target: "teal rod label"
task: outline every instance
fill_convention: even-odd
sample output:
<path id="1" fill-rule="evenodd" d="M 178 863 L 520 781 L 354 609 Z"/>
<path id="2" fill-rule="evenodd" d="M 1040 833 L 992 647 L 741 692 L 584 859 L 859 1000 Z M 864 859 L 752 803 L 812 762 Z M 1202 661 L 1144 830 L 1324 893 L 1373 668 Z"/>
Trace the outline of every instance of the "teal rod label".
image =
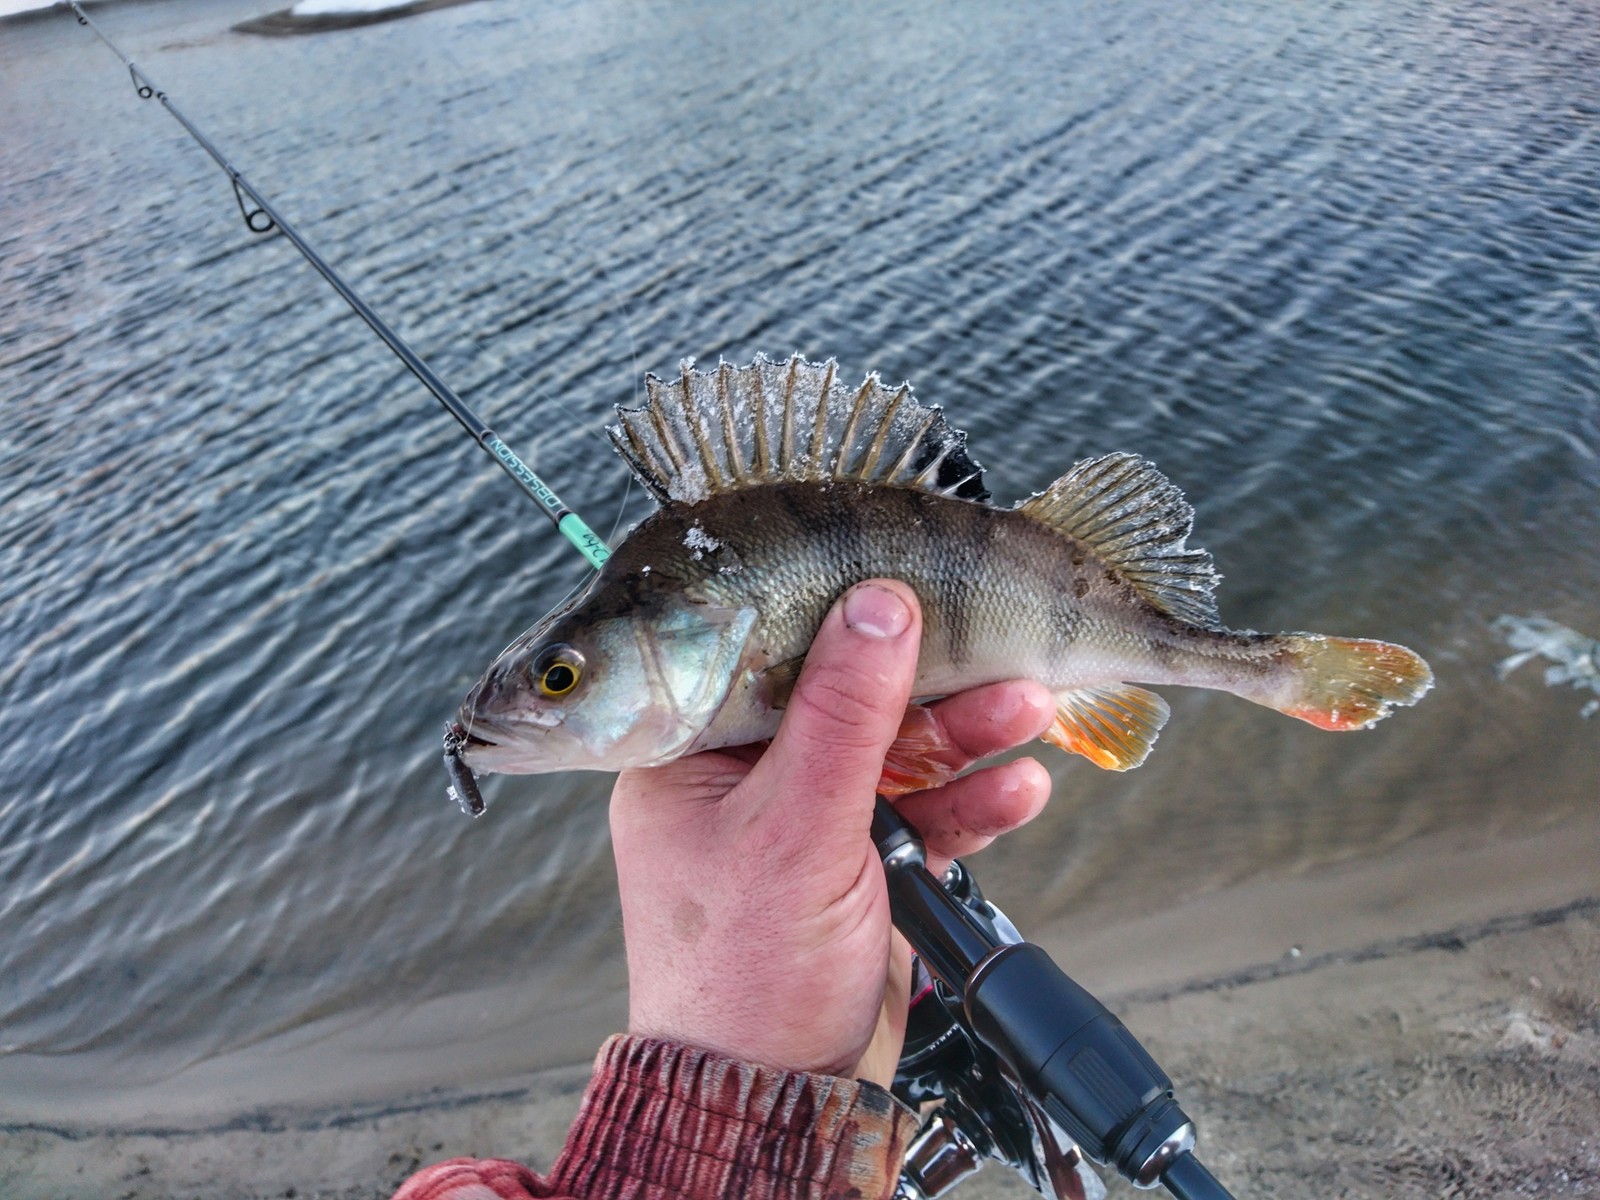
<path id="1" fill-rule="evenodd" d="M 596 569 L 602 567 L 609 558 L 611 553 L 605 542 L 574 513 L 569 511 L 558 523 L 558 528 L 585 556 Z"/>
<path id="2" fill-rule="evenodd" d="M 585 557 L 597 569 L 603 565 L 611 555 L 604 541 L 588 527 L 582 519 L 565 506 L 558 496 L 498 437 L 491 435 L 487 442 L 488 447 L 504 467 L 533 498 L 541 504 L 556 523 L 558 529 Z"/>

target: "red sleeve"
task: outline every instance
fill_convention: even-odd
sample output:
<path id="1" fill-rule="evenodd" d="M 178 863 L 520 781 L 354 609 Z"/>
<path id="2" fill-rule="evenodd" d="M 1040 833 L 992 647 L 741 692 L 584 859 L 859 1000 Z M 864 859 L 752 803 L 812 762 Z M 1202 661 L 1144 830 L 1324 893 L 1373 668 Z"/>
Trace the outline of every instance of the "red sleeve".
<path id="1" fill-rule="evenodd" d="M 550 1174 L 542 1177 L 511 1161 L 455 1159 L 420 1171 L 403 1185 L 393 1200 L 589 1200 L 741 1197 L 750 1200 L 869 1200 L 892 1195 L 906 1147 L 916 1129 L 916 1117 L 877 1086 L 836 1077 L 789 1072 L 730 1060 L 682 1045 L 618 1035 L 603 1046 L 579 1112 Z"/>

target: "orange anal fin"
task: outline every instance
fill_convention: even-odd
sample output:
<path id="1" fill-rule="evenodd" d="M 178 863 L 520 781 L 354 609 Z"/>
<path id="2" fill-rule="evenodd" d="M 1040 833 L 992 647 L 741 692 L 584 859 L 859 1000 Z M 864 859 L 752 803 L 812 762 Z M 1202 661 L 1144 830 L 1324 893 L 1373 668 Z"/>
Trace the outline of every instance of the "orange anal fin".
<path id="1" fill-rule="evenodd" d="M 1121 684 L 1098 688 L 1087 688 L 1057 694 L 1057 717 L 1042 739 L 1068 752 L 1082 755 L 1103 769 L 1122 771 L 1142 764 L 1170 712 L 1163 698 L 1142 688 Z"/>
<path id="2" fill-rule="evenodd" d="M 886 754 L 878 788 L 881 795 L 896 796 L 939 786 L 954 779 L 970 760 L 949 739 L 931 713 L 921 705 L 908 707 L 896 737 Z"/>

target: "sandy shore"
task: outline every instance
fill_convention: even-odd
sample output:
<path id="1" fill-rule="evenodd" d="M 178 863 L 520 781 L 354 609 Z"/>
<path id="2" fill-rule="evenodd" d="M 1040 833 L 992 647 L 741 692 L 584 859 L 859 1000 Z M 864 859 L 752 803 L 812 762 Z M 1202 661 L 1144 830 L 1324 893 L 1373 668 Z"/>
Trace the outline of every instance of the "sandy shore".
<path id="1" fill-rule="evenodd" d="M 1438 842 L 1412 842 L 1385 857 L 1213 893 L 1183 907 L 1134 922 L 1033 931 L 1070 970 L 1110 1002 L 1176 1080 L 1180 1096 L 1200 1124 L 1203 1158 L 1239 1196 L 1383 1197 L 1600 1196 L 1600 818 L 1590 816 L 1511 843 L 1455 850 Z M 433 1092 L 366 1108 L 275 1108 L 185 1124 L 75 1127 L 71 1122 L 15 1122 L 0 1127 L 0 1193 L 10 1200 L 379 1199 L 421 1163 L 458 1154 L 505 1155 L 547 1165 L 580 1098 L 588 1068 L 577 1064 L 481 1088 Z M 971 1198 L 1033 1195 L 1014 1177 L 994 1167 L 954 1194 Z"/>

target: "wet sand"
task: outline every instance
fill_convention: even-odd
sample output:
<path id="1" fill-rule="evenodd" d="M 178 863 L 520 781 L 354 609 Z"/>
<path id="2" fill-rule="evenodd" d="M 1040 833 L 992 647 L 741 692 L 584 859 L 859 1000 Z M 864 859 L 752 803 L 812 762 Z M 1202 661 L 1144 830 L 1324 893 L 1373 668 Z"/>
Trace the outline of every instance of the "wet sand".
<path id="1" fill-rule="evenodd" d="M 1523 839 L 1457 850 L 1437 839 L 1419 839 L 1380 857 L 1219 891 L 1160 914 L 1075 935 L 1066 927 L 1033 931 L 1071 972 L 1110 1002 L 1168 1070 L 1201 1129 L 1202 1157 L 1238 1196 L 1486 1197 L 1512 1194 L 1600 1198 L 1600 814 L 1590 813 Z M 0 1126 L 0 1193 L 15 1200 L 317 1197 L 380 1200 L 417 1165 L 458 1154 L 504 1155 L 547 1166 L 581 1097 L 588 1067 L 581 1065 L 359 1107 L 262 1109 L 158 1125 L 138 1120 L 88 1127 L 67 1123 Z M 973 1200 L 1034 1194 L 997 1166 L 953 1193 Z M 239 1054 L 224 1069 L 258 1081 L 272 1051 Z M 451 1076 L 489 1078 L 494 1046 L 485 1046 L 478 1064 L 458 1062 Z M 180 1076 L 170 1083 L 195 1103 L 206 1099 Z"/>

